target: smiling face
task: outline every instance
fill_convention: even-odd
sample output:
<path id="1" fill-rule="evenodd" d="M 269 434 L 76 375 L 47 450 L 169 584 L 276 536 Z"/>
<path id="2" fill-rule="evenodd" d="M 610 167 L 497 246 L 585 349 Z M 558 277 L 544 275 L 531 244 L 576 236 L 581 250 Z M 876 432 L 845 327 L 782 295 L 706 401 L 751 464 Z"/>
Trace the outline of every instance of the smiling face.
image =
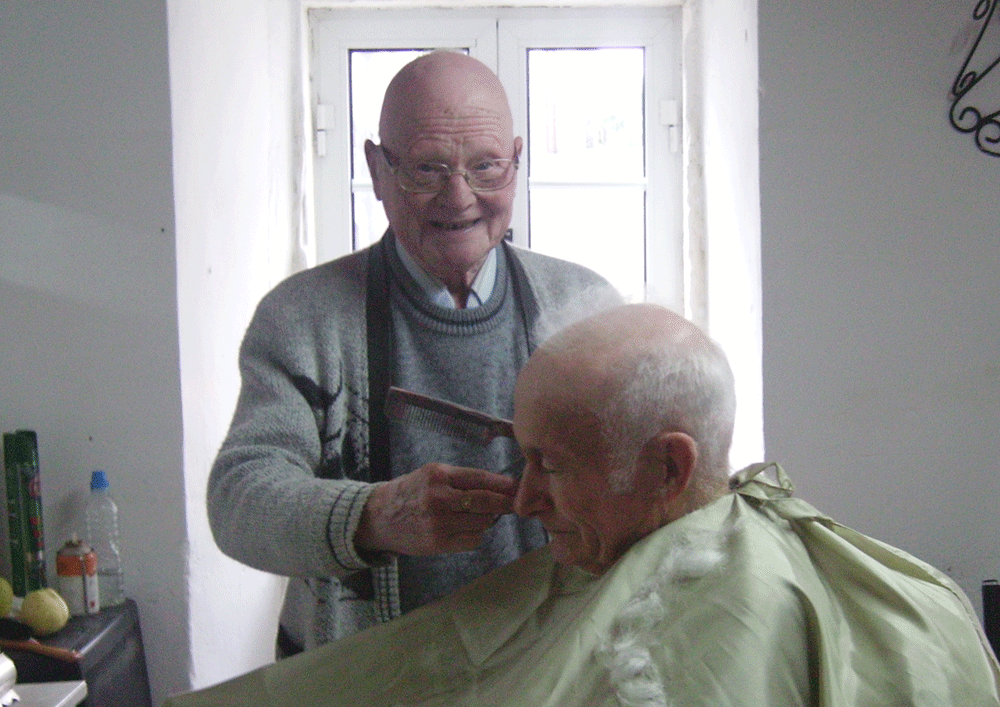
<path id="1" fill-rule="evenodd" d="M 512 159 L 521 152 L 521 140 L 513 136 L 512 119 L 505 95 L 495 75 L 479 62 L 464 55 L 444 52 L 425 55 L 404 68 L 387 89 L 380 127 L 382 146 L 389 151 L 393 159 L 409 163 L 434 162 L 462 171 L 482 159 Z M 498 191 L 474 192 L 462 176 L 453 174 L 444 189 L 436 193 L 410 193 L 400 188 L 381 149 L 369 142 L 365 148 L 377 198 L 382 201 L 391 228 L 407 252 L 429 272 L 443 281 L 453 293 L 468 288 L 491 249 L 498 244 L 509 227 L 516 180 Z"/>
<path id="2" fill-rule="evenodd" d="M 514 424 L 515 433 L 527 461 L 515 501 L 515 510 L 519 515 L 539 518 L 550 535 L 550 550 L 557 563 L 577 566 L 594 574 L 601 574 L 613 564 L 637 541 L 663 525 L 665 521 L 661 478 L 654 472 L 638 466 L 631 489 L 625 493 L 614 490 L 607 453 L 602 448 L 600 422 L 595 412 L 597 403 L 607 393 L 583 367 L 540 350 L 533 356 L 519 377 L 516 390 Z"/>

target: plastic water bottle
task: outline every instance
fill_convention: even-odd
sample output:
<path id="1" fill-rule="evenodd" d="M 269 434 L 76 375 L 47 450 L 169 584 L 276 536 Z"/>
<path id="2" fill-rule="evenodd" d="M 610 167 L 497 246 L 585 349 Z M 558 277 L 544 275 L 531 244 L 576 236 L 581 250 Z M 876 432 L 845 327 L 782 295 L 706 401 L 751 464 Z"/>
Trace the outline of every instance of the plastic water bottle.
<path id="1" fill-rule="evenodd" d="M 93 471 L 90 486 L 91 491 L 86 506 L 87 541 L 97 557 L 98 592 L 101 608 L 120 604 L 125 600 L 122 560 L 119 541 L 118 516 L 118 507 L 108 491 L 109 484 L 105 471 Z"/>

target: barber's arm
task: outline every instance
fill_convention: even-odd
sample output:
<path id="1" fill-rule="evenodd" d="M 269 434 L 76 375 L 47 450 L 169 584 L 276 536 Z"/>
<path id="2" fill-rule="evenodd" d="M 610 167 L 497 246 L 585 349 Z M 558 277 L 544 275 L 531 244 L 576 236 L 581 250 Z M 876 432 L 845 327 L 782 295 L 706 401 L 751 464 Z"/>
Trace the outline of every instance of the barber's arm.
<path id="1" fill-rule="evenodd" d="M 241 390 L 231 427 L 213 466 L 208 483 L 208 515 L 217 544 L 228 555 L 260 570 L 287 576 L 343 576 L 388 560 L 387 553 L 422 555 L 474 549 L 498 515 L 510 512 L 515 491 L 513 479 L 491 472 L 429 464 L 393 481 L 375 484 L 354 480 L 363 476 L 353 465 L 365 455 L 351 446 L 345 420 L 357 414 L 361 399 L 346 397 L 354 385 L 339 378 L 346 366 L 337 358 L 345 341 L 316 338 L 331 327 L 290 318 L 284 305 L 290 297 L 267 296 L 258 307 L 240 350 Z M 291 293 L 301 303 L 302 289 Z M 323 435 L 328 439 L 324 458 Z M 340 417 L 340 427 L 330 422 Z"/>
<path id="2" fill-rule="evenodd" d="M 324 328 L 288 319 L 282 298 L 267 297 L 259 306 L 240 349 L 241 391 L 231 426 L 211 471 L 208 486 L 208 516 L 217 544 L 226 554 L 257 569 L 288 576 L 344 576 L 367 566 L 350 541 L 373 485 L 350 479 L 359 475 L 346 467 L 362 455 L 351 453 L 343 425 L 323 428 L 333 416 L 347 420 L 351 402 L 336 395 L 348 395 L 340 373 L 338 342 L 317 339 L 315 332 Z M 323 436 L 330 440 L 324 459 Z M 316 472 L 323 464 L 340 467 Z"/>

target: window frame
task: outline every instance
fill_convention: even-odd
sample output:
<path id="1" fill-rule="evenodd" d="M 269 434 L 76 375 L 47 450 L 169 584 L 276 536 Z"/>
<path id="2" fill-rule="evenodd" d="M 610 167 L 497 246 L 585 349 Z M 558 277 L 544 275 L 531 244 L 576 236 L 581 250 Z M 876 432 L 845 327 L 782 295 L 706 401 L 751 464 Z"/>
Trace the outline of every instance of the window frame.
<path id="1" fill-rule="evenodd" d="M 498 35 L 498 74 L 505 85 L 527 85 L 526 60 L 513 65 L 504 62 L 510 56 L 523 57 L 528 48 L 564 48 L 594 46 L 595 40 L 608 47 L 645 47 L 645 53 L 645 169 L 645 283 L 647 290 L 655 292 L 654 299 L 678 311 L 685 308 L 682 157 L 677 136 L 678 149 L 671 151 L 671 127 L 664 122 L 660 110 L 665 102 L 672 101 L 679 110 L 673 125 L 676 137 L 680 131 L 681 71 L 679 52 L 680 36 L 680 12 L 675 8 L 630 8 L 630 16 L 616 18 L 612 32 L 607 26 L 607 8 L 578 8 L 572 10 L 573 23 L 565 22 L 566 10 L 536 9 L 528 16 L 500 19 L 508 29 Z M 529 247 L 527 236 L 519 241 L 519 234 L 528 234 L 530 188 L 533 184 L 529 170 L 522 170 L 512 221 L 515 243 Z M 516 133 L 531 139 L 527 122 L 528 112 L 525 93 L 510 97 Z"/>

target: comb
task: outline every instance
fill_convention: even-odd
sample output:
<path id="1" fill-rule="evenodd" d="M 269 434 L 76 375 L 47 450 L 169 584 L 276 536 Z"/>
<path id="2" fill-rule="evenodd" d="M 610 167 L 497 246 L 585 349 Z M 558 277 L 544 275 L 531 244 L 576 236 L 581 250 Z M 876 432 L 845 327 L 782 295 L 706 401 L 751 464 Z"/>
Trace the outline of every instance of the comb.
<path id="1" fill-rule="evenodd" d="M 396 387 L 390 387 L 387 392 L 386 401 L 386 411 L 390 418 L 406 421 L 424 428 L 479 443 L 484 446 L 499 437 L 514 437 L 512 424 L 510 420 L 494 417 L 473 409 L 443 400 Z"/>

